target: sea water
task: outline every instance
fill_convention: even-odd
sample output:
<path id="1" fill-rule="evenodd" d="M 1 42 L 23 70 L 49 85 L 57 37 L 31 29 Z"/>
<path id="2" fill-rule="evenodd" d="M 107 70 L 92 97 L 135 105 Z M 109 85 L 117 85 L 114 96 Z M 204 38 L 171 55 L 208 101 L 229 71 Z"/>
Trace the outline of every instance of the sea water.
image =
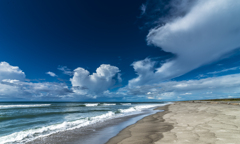
<path id="1" fill-rule="evenodd" d="M 144 110 L 156 107 L 165 105 L 167 103 L 0 103 L 0 144 L 11 143 L 25 143 L 33 140 L 37 138 L 47 136 L 51 134 L 63 131 L 75 129 L 102 122 L 106 120 L 142 113 Z"/>

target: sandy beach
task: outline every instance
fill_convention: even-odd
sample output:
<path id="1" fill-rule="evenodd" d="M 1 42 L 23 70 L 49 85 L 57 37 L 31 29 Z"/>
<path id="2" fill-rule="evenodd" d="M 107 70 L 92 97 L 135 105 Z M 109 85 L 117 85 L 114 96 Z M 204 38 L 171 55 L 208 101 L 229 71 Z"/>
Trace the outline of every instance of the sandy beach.
<path id="1" fill-rule="evenodd" d="M 153 115 L 148 116 L 140 120 L 136 123 L 124 129 L 116 136 L 110 139 L 106 144 L 173 144 L 171 143 L 182 144 L 191 143 L 198 144 L 240 144 L 240 106 L 238 105 L 217 104 L 211 103 L 196 103 L 178 102 L 167 106 L 158 108 L 166 111 L 160 112 Z"/>
<path id="2" fill-rule="evenodd" d="M 114 137 L 107 142 L 107 144 L 118 144 L 116 143 L 123 144 L 145 144 L 152 143 L 164 137 L 162 133 L 169 131 L 172 129 L 173 129 L 173 125 L 164 121 L 163 116 L 168 113 L 169 113 L 168 109 L 169 105 L 166 106 L 157 108 L 159 109 L 157 110 L 164 110 L 164 112 L 160 112 L 153 115 L 148 116 L 140 120 L 136 123 L 128 127 L 123 130 L 115 137 Z"/>

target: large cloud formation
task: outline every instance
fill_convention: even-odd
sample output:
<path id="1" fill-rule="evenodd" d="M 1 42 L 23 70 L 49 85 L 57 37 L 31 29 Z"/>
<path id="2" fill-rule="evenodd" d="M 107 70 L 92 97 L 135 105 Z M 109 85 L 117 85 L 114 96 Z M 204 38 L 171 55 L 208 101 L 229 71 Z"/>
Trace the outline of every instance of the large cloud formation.
<path id="1" fill-rule="evenodd" d="M 70 79 L 71 82 L 73 87 L 74 92 L 78 93 L 79 94 L 84 95 L 91 94 L 89 95 L 99 94 L 103 92 L 115 84 L 115 83 L 117 79 L 121 80 L 120 75 L 117 75 L 120 71 L 117 67 L 105 64 L 103 64 L 98 68 L 96 69 L 96 73 L 94 73 L 91 75 L 90 76 L 90 72 L 80 67 L 75 69 L 74 72 L 73 78 Z"/>
<path id="2" fill-rule="evenodd" d="M 140 61 L 133 64 L 134 68 L 138 75 L 138 77 L 129 81 L 129 86 L 134 86 L 160 82 L 161 81 L 173 78 L 184 74 L 203 65 L 210 63 L 219 59 L 230 52 L 240 47 L 240 21 L 239 17 L 240 11 L 240 1 L 232 0 L 197 0 L 186 15 L 174 19 L 162 26 L 151 29 L 147 37 L 147 42 L 161 48 L 163 50 L 175 54 L 176 58 L 165 63 L 154 71 L 154 62 L 147 60 Z"/>

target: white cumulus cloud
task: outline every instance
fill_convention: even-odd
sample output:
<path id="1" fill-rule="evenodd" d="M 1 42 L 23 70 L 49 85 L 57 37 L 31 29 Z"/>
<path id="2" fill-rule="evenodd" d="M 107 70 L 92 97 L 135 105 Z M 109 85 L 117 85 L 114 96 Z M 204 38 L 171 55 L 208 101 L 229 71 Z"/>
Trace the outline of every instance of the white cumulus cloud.
<path id="1" fill-rule="evenodd" d="M 25 78 L 25 73 L 17 66 L 11 66 L 9 63 L 5 62 L 1 62 L 0 65 L 0 81 L 4 79 L 14 79 L 23 81 Z"/>
<path id="2" fill-rule="evenodd" d="M 121 80 L 120 75 L 117 75 L 120 71 L 117 67 L 105 64 L 103 64 L 98 68 L 96 69 L 96 73 L 90 74 L 91 73 L 83 68 L 79 67 L 74 70 L 74 73 L 73 78 L 70 79 L 71 82 L 73 87 L 74 92 L 84 95 L 89 94 L 97 94 L 101 93 L 105 91 L 109 88 L 115 84 L 116 80 L 117 79 Z"/>
<path id="3" fill-rule="evenodd" d="M 140 84 L 138 83 L 145 84 L 149 82 L 149 81 L 154 80 L 154 66 L 155 62 L 151 61 L 150 59 L 146 58 L 146 59 L 134 62 L 132 65 L 135 71 L 138 76 L 138 77 L 133 79 L 129 81 L 129 85 L 130 87 L 135 85 L 136 84 Z"/>

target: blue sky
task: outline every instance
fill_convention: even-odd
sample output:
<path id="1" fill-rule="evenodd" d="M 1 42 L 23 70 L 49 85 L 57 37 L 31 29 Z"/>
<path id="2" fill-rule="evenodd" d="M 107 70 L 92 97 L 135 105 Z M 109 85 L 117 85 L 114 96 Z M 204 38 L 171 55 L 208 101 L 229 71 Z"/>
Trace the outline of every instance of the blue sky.
<path id="1" fill-rule="evenodd" d="M 240 12 L 240 2 L 233 0 L 196 1 L 186 0 L 177 0 L 167 1 L 163 0 L 115 1 L 106 0 L 102 1 L 82 1 L 48 0 L 38 1 L 24 0 L 20 1 L 14 0 L 1 0 L 0 7 L 0 101 L 157 101 L 224 98 L 230 98 L 239 97 L 240 73 L 240 21 L 238 17 Z"/>

